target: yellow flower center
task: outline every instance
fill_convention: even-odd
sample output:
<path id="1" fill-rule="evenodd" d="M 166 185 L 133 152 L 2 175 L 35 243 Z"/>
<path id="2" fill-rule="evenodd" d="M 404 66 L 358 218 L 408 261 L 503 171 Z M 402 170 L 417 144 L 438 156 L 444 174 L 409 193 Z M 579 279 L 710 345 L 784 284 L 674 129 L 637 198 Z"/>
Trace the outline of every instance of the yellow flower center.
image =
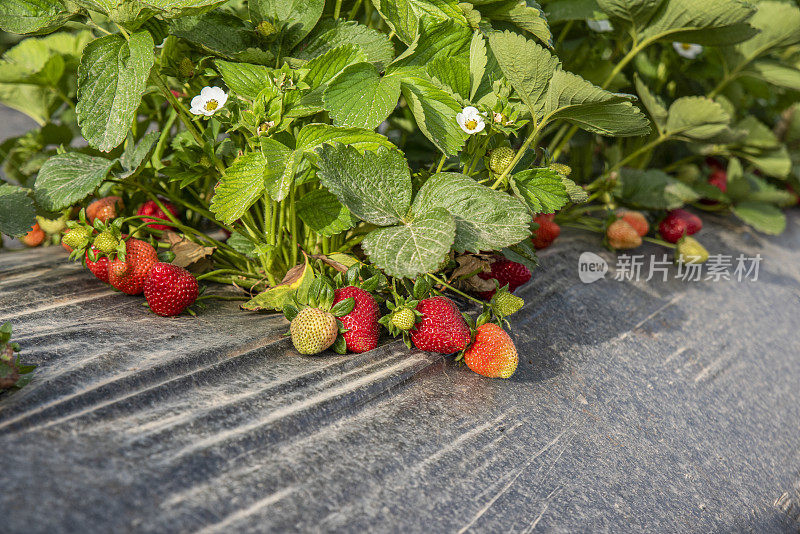
<path id="1" fill-rule="evenodd" d="M 472 119 L 465 122 L 465 126 L 470 130 L 473 130 L 477 128 L 478 124 L 477 120 Z"/>
<path id="2" fill-rule="evenodd" d="M 688 43 L 681 43 L 681 47 L 684 51 L 688 51 L 691 49 L 692 45 Z"/>
<path id="3" fill-rule="evenodd" d="M 214 111 L 219 107 L 219 103 L 214 99 L 210 99 L 205 105 L 205 109 L 208 111 Z"/>

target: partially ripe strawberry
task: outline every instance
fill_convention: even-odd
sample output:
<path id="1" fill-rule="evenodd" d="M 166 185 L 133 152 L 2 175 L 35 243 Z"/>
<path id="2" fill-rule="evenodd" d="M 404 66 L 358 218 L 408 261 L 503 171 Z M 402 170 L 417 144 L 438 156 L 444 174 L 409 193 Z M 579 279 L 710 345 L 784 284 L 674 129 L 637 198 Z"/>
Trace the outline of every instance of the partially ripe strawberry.
<path id="1" fill-rule="evenodd" d="M 300 310 L 296 317 L 291 321 L 290 330 L 292 341 L 295 347 L 300 354 L 310 355 L 320 353 L 333 345 L 338 335 L 338 326 L 335 317 L 330 313 L 318 308 L 308 307 Z"/>
<path id="2" fill-rule="evenodd" d="M 169 221 L 169 217 L 165 213 L 154 200 L 149 200 L 139 207 L 137 211 L 138 215 L 143 216 L 143 221 L 148 222 L 147 226 L 155 230 L 166 230 L 171 228 L 171 226 L 162 224 L 157 224 L 152 221 L 164 220 Z M 178 215 L 178 210 L 170 203 L 162 201 L 162 203 L 167 210 L 177 219 Z"/>
<path id="3" fill-rule="evenodd" d="M 46 236 L 43 230 L 42 230 L 37 222 L 33 226 L 31 230 L 24 236 L 19 240 L 24 244 L 29 247 L 36 247 L 42 244 Z"/>
<path id="4" fill-rule="evenodd" d="M 348 314 L 338 318 L 348 331 L 343 333 L 347 350 L 356 353 L 362 353 L 376 348 L 380 334 L 380 326 L 378 322 L 380 310 L 374 298 L 369 292 L 354 286 L 349 286 L 335 290 L 334 305 L 343 300 L 352 297 L 355 304 L 353 310 Z"/>
<path id="5" fill-rule="evenodd" d="M 636 211 L 625 211 L 620 214 L 620 218 L 632 226 L 639 236 L 645 236 L 649 231 L 649 224 L 643 213 Z"/>
<path id="6" fill-rule="evenodd" d="M 495 311 L 501 316 L 508 316 L 513 314 L 520 310 L 524 305 L 524 300 L 506 291 L 500 291 L 492 298 L 492 304 Z"/>
<path id="7" fill-rule="evenodd" d="M 510 293 L 514 291 L 519 287 L 529 281 L 531 277 L 531 271 L 525 266 L 507 259 L 499 259 L 491 264 L 491 271 L 478 273 L 479 277 L 485 280 L 495 279 L 498 283 L 498 287 L 502 287 L 508 284 Z M 496 289 L 489 291 L 480 292 L 479 296 L 484 299 L 489 301 L 495 293 Z"/>
<path id="8" fill-rule="evenodd" d="M 464 349 L 470 341 L 470 332 L 468 327 L 455 304 L 448 298 L 441 296 L 437 296 L 421 300 L 415 309 L 422 314 L 421 321 L 417 323 L 410 332 L 410 336 L 413 343 L 419 350 L 448 354 L 458 352 Z"/>
<path id="9" fill-rule="evenodd" d="M 692 235 L 702 229 L 702 222 L 699 217 L 683 209 L 677 209 L 669 212 L 659 225 L 659 233 L 664 240 L 671 243 L 676 243 L 683 235 Z"/>
<path id="10" fill-rule="evenodd" d="M 195 302 L 199 293 L 198 283 L 193 275 L 184 268 L 171 264 L 158 262 L 154 264 L 148 274 L 143 288 L 145 297 L 152 311 L 160 316 L 174 316 L 178 315 L 189 306 Z"/>
<path id="11" fill-rule="evenodd" d="M 125 293 L 133 295 L 142 293 L 147 276 L 152 266 L 158 263 L 157 253 L 151 245 L 138 239 L 131 238 L 126 243 L 126 252 L 124 261 L 118 258 L 111 262 L 109 266 L 109 283 L 116 288 Z"/>
<path id="12" fill-rule="evenodd" d="M 634 228 L 634 227 L 624 220 L 620 219 L 611 223 L 607 229 L 606 233 L 609 245 L 613 248 L 619 250 L 633 249 L 641 245 L 642 241 L 641 237 Z"/>
<path id="13" fill-rule="evenodd" d="M 557 223 L 553 222 L 554 214 L 539 214 L 532 220 L 540 226 L 535 232 L 532 238 L 532 243 L 537 250 L 549 247 L 560 234 L 560 227 Z"/>
<path id="14" fill-rule="evenodd" d="M 94 247 L 91 247 L 95 255 L 96 261 L 92 261 L 88 249 L 85 255 L 85 262 L 87 267 L 94 276 L 103 282 L 109 283 L 109 258 L 100 254 L 98 250 Z"/>
<path id="15" fill-rule="evenodd" d="M 86 209 L 86 216 L 89 223 L 93 223 L 95 219 L 97 219 L 103 222 L 116 218 L 118 214 L 117 208 L 122 208 L 122 202 L 120 197 L 116 196 L 109 196 L 93 201 Z"/>
<path id="16" fill-rule="evenodd" d="M 464 361 L 471 370 L 481 375 L 492 378 L 508 378 L 512 376 L 518 366 L 518 354 L 513 342 L 506 332 L 499 326 L 493 323 L 487 323 L 478 327 L 475 336 L 475 340 L 464 354 Z"/>

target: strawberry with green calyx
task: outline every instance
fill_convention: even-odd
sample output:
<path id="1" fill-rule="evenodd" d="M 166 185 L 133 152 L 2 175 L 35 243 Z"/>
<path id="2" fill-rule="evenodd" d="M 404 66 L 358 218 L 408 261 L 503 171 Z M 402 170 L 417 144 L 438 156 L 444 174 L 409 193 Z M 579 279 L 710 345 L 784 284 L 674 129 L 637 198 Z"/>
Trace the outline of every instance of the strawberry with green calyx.
<path id="1" fill-rule="evenodd" d="M 190 272 L 180 266 L 159 262 L 152 266 L 148 274 L 143 289 L 146 300 L 152 311 L 157 314 L 166 317 L 178 315 L 195 302 L 199 294 L 198 282 Z"/>
<path id="2" fill-rule="evenodd" d="M 86 249 L 91 243 L 91 238 L 94 233 L 93 227 L 87 223 L 85 210 L 81 210 L 77 221 L 73 220 L 66 223 L 67 229 L 61 240 L 63 247 L 70 252 L 69 260 L 74 260 L 83 257 Z"/>
<path id="3" fill-rule="evenodd" d="M 116 219 L 111 222 L 95 219 L 93 226 L 96 233 L 91 240 L 93 247 L 98 251 L 110 257 L 117 255 L 124 255 L 126 248 L 121 231 L 123 219 Z"/>
<path id="4" fill-rule="evenodd" d="M 470 331 L 464 319 L 455 304 L 445 296 L 436 296 L 421 300 L 415 308 L 421 315 L 421 320 L 417 322 L 410 332 L 410 338 L 415 347 L 423 351 L 450 354 L 464 350 L 470 341 Z"/>
<path id="5" fill-rule="evenodd" d="M 284 303 L 283 310 L 286 319 L 290 321 L 290 333 L 294 346 L 300 354 L 309 355 L 317 354 L 332 347 L 337 353 L 344 354 L 348 348 L 343 335 L 347 330 L 339 318 L 351 314 L 356 304 L 354 297 L 348 297 L 334 304 L 336 296 L 332 281 L 325 277 L 318 277 L 313 280 L 306 294 L 301 294 L 299 290 Z"/>
<path id="6" fill-rule="evenodd" d="M 45 233 L 37 222 L 33 226 L 29 232 L 24 236 L 19 239 L 24 244 L 29 247 L 36 247 L 42 244 L 46 237 Z"/>
<path id="7" fill-rule="evenodd" d="M 618 217 L 628 223 L 636 231 L 638 235 L 642 237 L 646 236 L 649 231 L 649 223 L 646 218 L 641 212 L 635 211 L 622 210 L 617 212 Z"/>
<path id="8" fill-rule="evenodd" d="M 406 290 L 409 294 L 408 298 L 398 294 L 393 286 L 392 291 L 394 300 L 385 302 L 390 312 L 379 319 L 379 323 L 383 325 L 393 337 L 401 336 L 405 345 L 410 349 L 412 345 L 410 332 L 422 318 L 422 314 L 417 308 L 420 301 L 430 296 L 432 286 L 430 280 L 424 276 L 420 276 L 412 286 L 408 280 L 402 280 Z"/>
<path id="9" fill-rule="evenodd" d="M 612 248 L 618 250 L 624 250 L 636 248 L 642 244 L 642 239 L 637 230 L 622 218 L 611 223 L 606 230 L 606 234 L 608 245 Z"/>
<path id="10" fill-rule="evenodd" d="M 511 294 L 508 289 L 508 284 L 499 289 L 492 298 L 490 302 L 491 309 L 498 318 L 502 319 L 519 311 L 524 305 L 524 300 L 517 296 Z"/>
<path id="11" fill-rule="evenodd" d="M 98 253 L 98 252 L 93 245 L 86 251 L 84 259 L 86 266 L 93 275 L 104 283 L 109 283 L 109 258 Z"/>
<path id="12" fill-rule="evenodd" d="M 86 217 L 89 223 L 93 223 L 98 220 L 104 222 L 116 218 L 123 206 L 121 198 L 117 196 L 109 196 L 93 201 L 86 209 Z"/>
<path id="13" fill-rule="evenodd" d="M 549 168 L 554 171 L 566 177 L 570 176 L 572 169 L 568 165 L 561 163 L 553 162 L 549 164 Z"/>

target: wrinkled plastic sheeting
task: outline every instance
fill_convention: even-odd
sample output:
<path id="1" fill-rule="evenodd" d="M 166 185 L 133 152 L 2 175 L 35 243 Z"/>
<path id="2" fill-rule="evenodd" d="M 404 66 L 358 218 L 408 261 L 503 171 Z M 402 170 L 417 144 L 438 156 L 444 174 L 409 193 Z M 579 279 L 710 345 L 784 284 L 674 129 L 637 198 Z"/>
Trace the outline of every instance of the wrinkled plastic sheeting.
<path id="1" fill-rule="evenodd" d="M 764 257 L 757 282 L 614 281 L 612 275 L 589 285 L 578 280 L 577 263 L 581 251 L 598 249 L 597 237 L 568 233 L 546 252 L 531 284 L 519 291 L 528 304 L 512 321 L 521 359 L 517 373 L 508 381 L 484 379 L 446 357 L 413 351 L 387 339 L 379 349 L 362 355 L 303 357 L 294 354 L 281 316 L 237 311 L 235 303 L 213 303 L 197 317 L 161 318 L 150 313 L 140 299 L 116 293 L 53 248 L 0 254 L 0 321 L 11 320 L 26 359 L 40 365 L 32 383 L 16 393 L 0 397 L 0 445 L 3 477 L 0 505 L 4 532 L 192 532 L 379 531 L 460 532 L 775 532 L 798 531 L 800 460 L 800 227 L 794 215 L 784 236 L 765 238 L 726 220 L 708 220 L 699 238 L 714 253 Z M 641 251 L 661 255 L 664 251 L 652 245 Z"/>

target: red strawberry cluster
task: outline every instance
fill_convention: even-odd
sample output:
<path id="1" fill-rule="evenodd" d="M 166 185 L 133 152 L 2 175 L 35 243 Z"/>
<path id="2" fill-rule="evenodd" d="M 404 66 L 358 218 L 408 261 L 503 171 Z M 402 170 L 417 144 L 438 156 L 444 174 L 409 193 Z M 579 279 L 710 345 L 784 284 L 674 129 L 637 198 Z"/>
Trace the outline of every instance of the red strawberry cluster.
<path id="1" fill-rule="evenodd" d="M 171 228 L 171 225 L 159 224 L 155 221 L 163 221 L 170 222 L 169 218 L 162 208 L 153 200 L 149 200 L 140 206 L 137 211 L 137 215 L 142 216 L 142 220 L 149 223 L 147 226 L 155 230 L 166 230 Z M 170 212 L 173 217 L 177 218 L 178 214 L 178 210 L 170 203 L 162 201 L 162 205 Z"/>
<path id="2" fill-rule="evenodd" d="M 478 293 L 481 298 L 485 300 L 490 300 L 498 288 L 508 285 L 509 291 L 513 293 L 516 289 L 529 281 L 532 275 L 529 269 L 523 265 L 501 257 L 492 263 L 490 272 L 484 272 L 477 274 L 481 279 L 488 280 L 496 280 L 498 285 L 495 289 Z"/>
<path id="3" fill-rule="evenodd" d="M 659 225 L 659 233 L 664 240 L 670 243 L 676 243 L 685 235 L 693 235 L 702 229 L 702 222 L 699 217 L 683 209 L 676 209 L 669 212 Z"/>

